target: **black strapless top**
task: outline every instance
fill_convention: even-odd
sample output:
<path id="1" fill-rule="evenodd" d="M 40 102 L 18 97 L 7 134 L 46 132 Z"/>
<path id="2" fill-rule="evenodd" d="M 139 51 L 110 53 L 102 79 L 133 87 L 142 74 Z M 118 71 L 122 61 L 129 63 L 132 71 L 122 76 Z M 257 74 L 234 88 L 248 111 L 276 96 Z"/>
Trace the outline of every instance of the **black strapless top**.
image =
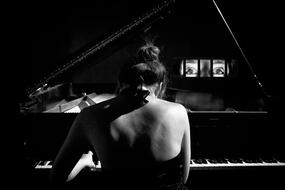
<path id="1" fill-rule="evenodd" d="M 104 173 L 107 179 L 107 184 L 109 180 L 109 182 L 112 187 L 109 189 L 120 187 L 118 189 L 147 190 L 176 190 L 185 189 L 183 182 L 183 176 L 181 154 L 178 154 L 177 156 L 169 160 L 162 162 L 158 162 L 154 164 L 147 167 L 141 167 L 129 169 L 130 168 L 123 169 L 123 171 L 107 172 Z"/>

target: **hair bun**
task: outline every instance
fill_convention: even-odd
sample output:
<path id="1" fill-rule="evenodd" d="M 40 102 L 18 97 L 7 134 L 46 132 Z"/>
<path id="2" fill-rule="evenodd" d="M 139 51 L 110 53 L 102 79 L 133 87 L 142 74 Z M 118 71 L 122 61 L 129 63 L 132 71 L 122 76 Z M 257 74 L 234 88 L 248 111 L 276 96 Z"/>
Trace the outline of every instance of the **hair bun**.
<path id="1" fill-rule="evenodd" d="M 138 57 L 140 62 L 158 61 L 159 61 L 159 59 L 160 49 L 151 42 L 147 42 L 146 44 L 141 47 L 138 51 Z"/>

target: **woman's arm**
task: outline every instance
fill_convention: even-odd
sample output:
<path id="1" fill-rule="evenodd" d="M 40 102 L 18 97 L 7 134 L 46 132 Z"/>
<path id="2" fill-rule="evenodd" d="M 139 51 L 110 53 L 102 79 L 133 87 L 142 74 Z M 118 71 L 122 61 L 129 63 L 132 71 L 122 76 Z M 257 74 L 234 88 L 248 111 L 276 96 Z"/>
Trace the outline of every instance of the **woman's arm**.
<path id="1" fill-rule="evenodd" d="M 89 151 L 85 149 L 88 148 L 87 140 L 86 137 L 84 129 L 86 127 L 83 125 L 85 118 L 83 112 L 82 114 L 80 113 L 72 125 L 65 140 L 56 157 L 50 174 L 50 179 L 52 183 L 53 184 L 57 185 L 64 184 L 67 180 L 69 175 L 76 164 L 80 159 L 83 153 Z"/>
<path id="2" fill-rule="evenodd" d="M 186 184 L 189 174 L 190 169 L 191 151 L 191 142 L 190 129 L 190 125 L 187 112 L 185 108 L 182 115 L 180 115 L 184 118 L 182 118 L 183 122 L 183 125 L 185 128 L 182 143 L 182 147 L 183 165 L 183 180 L 184 184 Z"/>

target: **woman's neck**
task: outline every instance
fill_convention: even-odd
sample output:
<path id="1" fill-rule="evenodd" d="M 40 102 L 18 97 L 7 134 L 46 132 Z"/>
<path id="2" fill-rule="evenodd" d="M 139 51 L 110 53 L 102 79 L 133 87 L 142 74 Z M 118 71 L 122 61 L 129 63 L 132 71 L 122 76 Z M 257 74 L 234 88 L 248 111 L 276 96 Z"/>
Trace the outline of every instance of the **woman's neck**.
<path id="1" fill-rule="evenodd" d="M 155 93 L 153 88 L 144 86 L 142 86 L 142 90 L 146 90 L 150 92 L 148 96 L 154 98 L 156 98 L 157 97 Z"/>

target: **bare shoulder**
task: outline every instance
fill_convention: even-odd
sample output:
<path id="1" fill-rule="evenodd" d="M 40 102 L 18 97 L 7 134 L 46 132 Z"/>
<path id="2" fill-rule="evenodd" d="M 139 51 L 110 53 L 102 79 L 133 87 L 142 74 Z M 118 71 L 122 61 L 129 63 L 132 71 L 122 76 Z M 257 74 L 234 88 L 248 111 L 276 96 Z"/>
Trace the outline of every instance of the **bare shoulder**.
<path id="1" fill-rule="evenodd" d="M 167 101 L 162 99 L 158 99 L 158 103 L 161 105 L 160 108 L 161 109 L 165 112 L 171 114 L 179 115 L 184 116 L 185 116 L 186 113 L 187 115 L 187 110 L 182 104 L 174 102 Z"/>
<path id="2" fill-rule="evenodd" d="M 178 109 L 186 111 L 186 109 L 182 104 L 174 102 L 166 101 L 168 100 L 159 99 L 158 100 L 160 103 L 166 105 L 164 106 L 168 106 L 174 109 L 177 109 L 180 110 Z"/>
<path id="3" fill-rule="evenodd" d="M 187 111 L 185 107 L 181 104 L 164 100 L 158 100 L 157 102 L 159 105 L 157 109 L 156 110 L 156 114 L 166 126 L 174 130 L 173 133 L 176 134 L 189 129 L 189 120 Z"/>

